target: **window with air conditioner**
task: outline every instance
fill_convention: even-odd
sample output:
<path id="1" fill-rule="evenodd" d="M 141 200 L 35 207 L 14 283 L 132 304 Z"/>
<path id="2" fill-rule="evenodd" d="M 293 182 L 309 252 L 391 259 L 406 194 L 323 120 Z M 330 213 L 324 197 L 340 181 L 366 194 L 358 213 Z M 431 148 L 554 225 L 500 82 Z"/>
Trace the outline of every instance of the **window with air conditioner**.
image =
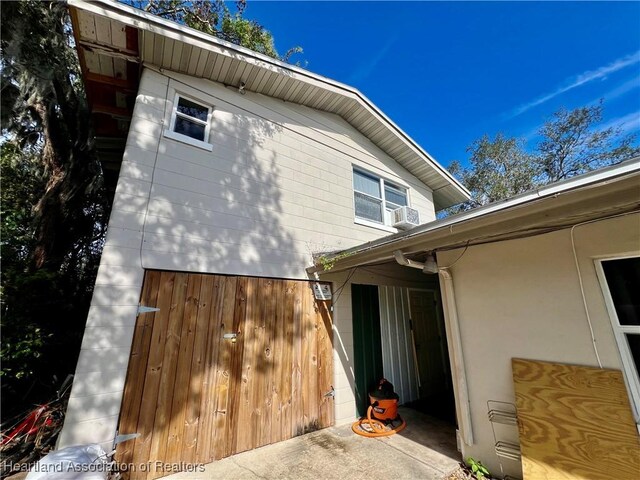
<path id="1" fill-rule="evenodd" d="M 627 257 L 599 261 L 598 273 L 604 294 L 608 312 L 613 326 L 613 330 L 620 353 L 627 385 L 629 387 L 634 406 L 636 421 L 640 420 L 640 295 L 640 257 Z"/>
<path id="2" fill-rule="evenodd" d="M 407 189 L 395 183 L 365 171 L 358 169 L 354 169 L 353 174 L 353 179 L 355 214 L 356 222 L 376 226 L 383 226 L 392 227 L 394 219 L 393 211 L 404 206 L 409 206 Z"/>
<path id="3" fill-rule="evenodd" d="M 165 136 L 192 145 L 211 150 L 211 145 L 209 142 L 209 134 L 212 110 L 212 107 L 186 97 L 180 94 L 176 94 L 171 117 L 169 129 L 165 131 Z"/>

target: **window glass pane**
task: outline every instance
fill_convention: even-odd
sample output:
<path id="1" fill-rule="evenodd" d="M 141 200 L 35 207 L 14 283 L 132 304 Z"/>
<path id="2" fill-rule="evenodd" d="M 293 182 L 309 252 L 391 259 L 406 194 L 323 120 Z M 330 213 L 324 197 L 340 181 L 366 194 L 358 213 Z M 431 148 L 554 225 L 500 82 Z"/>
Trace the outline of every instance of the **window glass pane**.
<path id="1" fill-rule="evenodd" d="M 640 257 L 623 259 L 604 261 L 602 263 L 606 279 L 616 311 L 618 319 L 621 325 L 640 325 L 640 286 Z"/>
<path id="2" fill-rule="evenodd" d="M 205 131 L 205 126 L 201 124 L 193 122 L 181 117 L 176 117 L 174 129 L 175 132 L 185 135 L 198 140 L 204 141 Z"/>
<path id="3" fill-rule="evenodd" d="M 355 213 L 357 217 L 381 223 L 383 222 L 382 211 L 382 204 L 381 200 L 377 200 L 357 192 L 355 192 Z"/>
<path id="4" fill-rule="evenodd" d="M 624 336 L 626 336 L 631 353 L 635 365 L 636 371 L 640 376 L 640 335 L 632 334 L 628 334 Z"/>
<path id="5" fill-rule="evenodd" d="M 407 206 L 407 198 L 406 191 L 400 189 L 396 187 L 391 185 L 385 184 L 385 199 L 389 204 L 389 202 L 399 206 Z"/>
<path id="6" fill-rule="evenodd" d="M 377 198 L 381 198 L 380 186 L 379 179 L 361 172 L 354 170 L 354 190 L 361 192 L 366 193 Z"/>
<path id="7" fill-rule="evenodd" d="M 208 108 L 193 102 L 179 96 L 177 111 L 203 121 L 206 121 L 208 116 Z"/>

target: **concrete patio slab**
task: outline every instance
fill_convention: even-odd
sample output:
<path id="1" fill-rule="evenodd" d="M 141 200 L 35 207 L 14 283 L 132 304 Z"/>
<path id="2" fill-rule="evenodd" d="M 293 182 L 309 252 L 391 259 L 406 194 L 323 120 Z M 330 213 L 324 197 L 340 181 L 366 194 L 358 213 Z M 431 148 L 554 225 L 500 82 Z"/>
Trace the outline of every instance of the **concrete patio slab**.
<path id="1" fill-rule="evenodd" d="M 361 479 L 407 479 L 438 480 L 456 468 L 461 458 L 456 448 L 455 431 L 453 426 L 410 409 L 401 408 L 400 413 L 408 422 L 405 430 L 393 436 L 373 439 L 353 434 L 350 425 L 329 428 L 240 454 L 206 465 L 204 472 L 179 473 L 164 478 L 173 480 L 226 479 L 338 479 L 344 480 Z"/>

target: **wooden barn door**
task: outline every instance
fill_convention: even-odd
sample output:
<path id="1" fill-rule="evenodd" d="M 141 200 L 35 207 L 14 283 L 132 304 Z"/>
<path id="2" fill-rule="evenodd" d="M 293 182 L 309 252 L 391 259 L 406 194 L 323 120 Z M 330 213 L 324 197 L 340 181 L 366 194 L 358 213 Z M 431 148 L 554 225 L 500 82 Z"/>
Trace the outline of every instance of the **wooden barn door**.
<path id="1" fill-rule="evenodd" d="M 116 457 L 119 463 L 130 465 L 129 477 L 151 479 L 174 473 L 176 465 L 204 463 L 333 425 L 333 404 L 331 396 L 324 395 L 332 389 L 332 330 L 329 301 L 315 300 L 311 282 L 154 271 L 146 271 L 140 304 L 159 311 L 140 314 L 136 324 L 119 425 L 119 434 L 140 433 L 138 438 L 119 445 Z"/>

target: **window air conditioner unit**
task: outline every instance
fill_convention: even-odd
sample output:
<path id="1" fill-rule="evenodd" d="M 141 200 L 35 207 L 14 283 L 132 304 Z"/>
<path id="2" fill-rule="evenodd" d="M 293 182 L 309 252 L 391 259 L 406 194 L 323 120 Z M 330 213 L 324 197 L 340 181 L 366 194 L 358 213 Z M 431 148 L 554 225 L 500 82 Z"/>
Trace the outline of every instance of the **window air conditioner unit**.
<path id="1" fill-rule="evenodd" d="M 392 214 L 393 216 L 393 227 L 401 229 L 408 229 L 419 225 L 419 212 L 415 209 L 405 206 L 404 206 L 397 209 L 393 210 Z"/>

